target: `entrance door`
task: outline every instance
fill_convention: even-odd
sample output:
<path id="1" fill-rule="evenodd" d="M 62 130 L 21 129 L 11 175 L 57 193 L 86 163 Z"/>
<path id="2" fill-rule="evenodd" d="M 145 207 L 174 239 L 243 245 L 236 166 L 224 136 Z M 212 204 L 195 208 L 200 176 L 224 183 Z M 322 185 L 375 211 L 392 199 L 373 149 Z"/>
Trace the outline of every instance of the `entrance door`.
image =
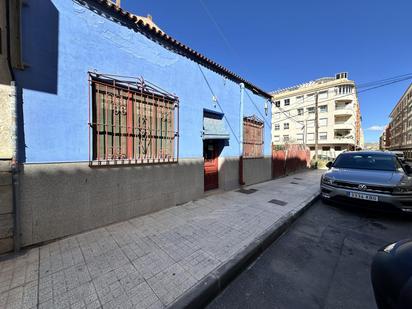
<path id="1" fill-rule="evenodd" d="M 217 142 L 210 140 L 204 140 L 203 144 L 204 166 L 204 191 L 218 188 L 218 155 Z"/>

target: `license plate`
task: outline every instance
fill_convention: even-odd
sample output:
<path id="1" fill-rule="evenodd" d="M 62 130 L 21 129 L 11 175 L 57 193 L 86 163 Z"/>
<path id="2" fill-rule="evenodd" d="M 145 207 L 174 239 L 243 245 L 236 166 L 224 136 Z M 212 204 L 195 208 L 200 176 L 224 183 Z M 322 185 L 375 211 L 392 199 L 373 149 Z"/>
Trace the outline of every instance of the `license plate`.
<path id="1" fill-rule="evenodd" d="M 378 196 L 366 194 L 360 193 L 351 192 L 347 192 L 348 196 L 352 198 L 360 199 L 364 200 L 373 201 L 377 202 L 378 200 Z"/>

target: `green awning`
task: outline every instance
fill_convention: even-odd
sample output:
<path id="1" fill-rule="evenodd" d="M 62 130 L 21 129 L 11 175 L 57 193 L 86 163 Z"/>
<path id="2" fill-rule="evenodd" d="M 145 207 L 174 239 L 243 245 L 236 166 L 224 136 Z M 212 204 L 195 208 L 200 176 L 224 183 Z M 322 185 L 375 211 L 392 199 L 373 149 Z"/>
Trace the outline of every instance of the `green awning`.
<path id="1" fill-rule="evenodd" d="M 203 139 L 229 139 L 230 135 L 228 131 L 226 130 L 224 121 L 223 116 L 223 114 L 213 113 L 206 113 L 205 111 L 203 121 Z"/>

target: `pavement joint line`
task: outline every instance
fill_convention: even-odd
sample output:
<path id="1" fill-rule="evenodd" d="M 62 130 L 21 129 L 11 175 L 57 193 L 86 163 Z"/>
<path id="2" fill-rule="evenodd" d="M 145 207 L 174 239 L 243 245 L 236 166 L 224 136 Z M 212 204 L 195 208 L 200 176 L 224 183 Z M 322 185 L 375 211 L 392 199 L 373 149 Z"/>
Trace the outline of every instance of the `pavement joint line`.
<path id="1" fill-rule="evenodd" d="M 132 280 L 145 282 L 139 289 L 138 295 L 147 294 L 153 300 L 165 306 L 173 306 L 199 285 L 204 289 L 216 296 L 240 273 L 252 263 L 274 241 L 283 234 L 289 226 L 318 194 L 318 185 L 309 179 L 307 188 L 294 187 L 291 194 L 286 191 L 291 189 L 291 185 L 286 181 L 275 179 L 264 184 L 253 184 L 248 188 L 255 188 L 262 193 L 257 199 L 245 195 L 240 199 L 236 197 L 235 189 L 216 196 L 211 196 L 199 203 L 189 202 L 187 206 L 175 207 L 147 215 L 94 229 L 30 248 L 26 248 L 28 252 L 33 250 L 35 257 L 28 260 L 28 267 L 32 267 L 33 262 L 37 265 L 36 276 L 24 278 L 24 282 L 19 285 L 26 286 L 31 281 L 38 283 L 27 287 L 37 289 L 37 296 L 33 295 L 33 302 L 49 306 L 56 296 L 49 296 L 49 286 L 40 294 L 41 284 L 49 276 L 56 274 L 59 283 L 62 276 L 67 277 L 65 298 L 77 283 L 84 286 L 84 296 L 93 301 L 93 305 L 107 303 L 109 298 L 104 295 L 100 297 L 103 280 L 110 284 L 111 276 L 106 276 L 108 272 L 116 270 L 113 274 L 120 280 L 125 272 L 133 273 Z M 272 207 L 266 203 L 276 194 L 284 193 L 289 205 L 284 209 Z M 159 258 L 150 263 L 151 258 L 144 260 L 140 255 L 147 250 L 164 254 L 166 259 Z M 150 275 L 157 263 L 160 268 L 171 261 L 175 262 L 163 270 L 163 274 L 149 282 Z M 87 272 L 83 277 L 75 266 L 83 262 Z M 177 269 L 180 279 L 168 279 Z M 191 277 L 182 288 L 175 285 Z M 7 298 L 11 288 L 0 293 Z M 148 270 L 146 274 L 140 273 L 141 269 Z M 103 257 L 94 263 L 95 257 Z M 132 232 L 128 233 L 126 228 L 132 228 Z M 182 254 L 188 255 L 186 259 L 182 259 Z M 87 300 L 79 295 L 81 302 Z M 305 179 L 312 177 L 305 173 Z M 95 281 L 102 275 L 102 281 Z M 90 280 L 84 281 L 89 274 Z M 198 256 L 194 253 L 202 251 Z M 143 276 L 135 275 L 135 271 Z M 253 229 L 249 224 L 256 225 Z M 134 242 L 141 245 L 133 246 Z M 210 297 L 205 303 L 211 302 Z M 116 294 L 114 289 L 112 297 Z M 150 244 L 145 242 L 150 239 Z"/>
<path id="2" fill-rule="evenodd" d="M 170 305 L 169 308 L 203 308 L 222 292 L 226 286 L 227 286 L 251 264 L 275 241 L 307 210 L 311 206 L 320 198 L 320 191 L 312 195 L 305 201 L 283 216 L 253 241 L 242 250 L 233 256 L 225 263 L 213 271 L 198 283 L 190 288 L 187 292 Z M 302 208 L 298 206 L 304 205 Z"/>

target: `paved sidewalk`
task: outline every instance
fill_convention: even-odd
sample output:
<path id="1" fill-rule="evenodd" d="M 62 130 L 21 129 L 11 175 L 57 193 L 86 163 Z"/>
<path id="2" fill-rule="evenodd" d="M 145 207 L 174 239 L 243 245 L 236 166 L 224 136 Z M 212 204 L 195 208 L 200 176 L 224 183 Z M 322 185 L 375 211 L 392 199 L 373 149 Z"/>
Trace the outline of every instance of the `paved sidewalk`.
<path id="1" fill-rule="evenodd" d="M 232 191 L 209 196 L 205 198 L 155 213 L 63 239 L 25 252 L 19 256 L 0 262 L 0 308 L 162 308 L 170 305 L 214 270 L 228 261 L 236 254 L 240 252 L 275 224 L 286 217 L 291 216 L 303 207 L 318 193 L 321 171 L 307 171 L 290 176 L 247 187 L 257 189 L 254 193 L 248 194 Z M 274 199 L 288 203 L 283 206 L 267 202 Z"/>

